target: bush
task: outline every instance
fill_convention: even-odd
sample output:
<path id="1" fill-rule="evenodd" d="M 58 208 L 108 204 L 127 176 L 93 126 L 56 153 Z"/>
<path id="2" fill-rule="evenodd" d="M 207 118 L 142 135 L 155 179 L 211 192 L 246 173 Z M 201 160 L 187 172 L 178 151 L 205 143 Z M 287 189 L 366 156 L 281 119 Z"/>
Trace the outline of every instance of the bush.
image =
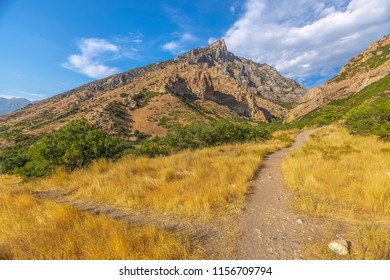
<path id="1" fill-rule="evenodd" d="M 390 100 L 384 100 L 382 99 L 372 104 L 364 104 L 351 110 L 347 113 L 345 118 L 347 127 L 352 133 L 361 134 L 374 134 L 384 138 L 390 138 Z"/>
<path id="2" fill-rule="evenodd" d="M 208 124 L 200 123 L 196 123 L 185 126 L 176 125 L 172 127 L 172 131 L 166 136 L 162 138 L 155 138 L 151 140 L 145 141 L 139 147 L 139 153 L 150 156 L 164 155 L 185 149 L 194 149 L 211 146 L 220 145 L 227 143 L 231 143 L 262 140 L 269 136 L 269 132 L 263 127 L 258 125 L 254 125 L 244 122 L 232 122 L 222 119 L 212 121 Z"/>
<path id="3" fill-rule="evenodd" d="M 121 103 L 117 101 L 113 101 L 106 105 L 107 106 L 103 109 L 107 112 L 112 116 L 116 117 L 120 119 L 124 119 L 126 116 L 126 111 L 125 106 Z"/>
<path id="4" fill-rule="evenodd" d="M 343 111 L 341 107 L 334 105 L 327 105 L 322 108 L 321 109 L 319 115 L 314 119 L 314 123 L 317 125 L 323 125 L 330 124 L 336 122 L 341 119 L 343 115 Z"/>
<path id="5" fill-rule="evenodd" d="M 3 153 L 5 171 L 9 173 L 17 173 L 27 180 L 38 177 L 42 177 L 47 175 L 52 171 L 55 166 L 62 166 L 70 171 L 87 165 L 96 158 L 109 158 L 114 159 L 120 157 L 125 150 L 130 148 L 129 144 L 112 137 L 102 130 L 94 127 L 84 119 L 73 121 L 56 131 L 46 135 L 39 141 L 31 145 L 28 149 L 20 150 L 10 150 Z"/>

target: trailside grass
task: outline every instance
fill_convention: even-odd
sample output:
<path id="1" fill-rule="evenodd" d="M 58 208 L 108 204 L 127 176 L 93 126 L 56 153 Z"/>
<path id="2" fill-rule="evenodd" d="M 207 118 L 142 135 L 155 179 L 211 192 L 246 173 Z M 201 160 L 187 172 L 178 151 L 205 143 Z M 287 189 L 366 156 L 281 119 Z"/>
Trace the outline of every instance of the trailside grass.
<path id="1" fill-rule="evenodd" d="M 138 227 L 129 225 L 123 222 L 116 221 L 108 217 L 79 212 L 70 206 L 58 204 L 50 201 L 37 199 L 24 190 L 8 184 L 3 180 L 0 186 L 0 260 L 11 260 L 16 259 L 27 260 L 31 259 L 38 260 L 86 260 L 147 259 L 195 259 L 204 258 L 202 249 L 198 242 L 178 234 L 168 233 L 151 226 Z"/>
<path id="2" fill-rule="evenodd" d="M 315 133 L 303 147 L 291 153 L 283 162 L 283 172 L 289 188 L 294 191 L 296 198 L 294 207 L 298 212 L 310 215 L 325 217 L 348 224 L 350 229 L 346 234 L 350 237 L 354 244 L 352 254 L 346 258 L 363 259 L 390 259 L 390 143 L 381 140 L 374 136 L 354 136 L 349 134 L 346 129 L 336 126 L 330 126 Z M 314 254 L 316 258 L 336 258 L 321 245 Z"/>

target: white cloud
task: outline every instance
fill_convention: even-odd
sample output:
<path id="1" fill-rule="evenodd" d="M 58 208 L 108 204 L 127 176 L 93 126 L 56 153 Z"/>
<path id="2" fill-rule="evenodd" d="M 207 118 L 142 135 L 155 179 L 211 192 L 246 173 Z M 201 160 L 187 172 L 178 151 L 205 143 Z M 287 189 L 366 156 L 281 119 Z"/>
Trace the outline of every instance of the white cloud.
<path id="1" fill-rule="evenodd" d="M 44 94 L 31 92 L 27 91 L 17 91 L 17 92 L 19 96 L 23 96 L 23 98 L 29 99 L 31 101 L 38 101 L 44 99 L 48 97 L 48 95 Z"/>
<path id="2" fill-rule="evenodd" d="M 166 51 L 175 52 L 179 49 L 179 44 L 177 42 L 173 41 L 169 42 L 163 45 L 163 49 Z"/>
<path id="3" fill-rule="evenodd" d="M 189 33 L 184 33 L 176 40 L 174 40 L 167 43 L 162 46 L 163 50 L 168 51 L 175 55 L 178 55 L 184 52 L 186 48 L 187 44 L 194 42 L 195 42 L 199 39 Z"/>
<path id="4" fill-rule="evenodd" d="M 105 61 L 113 59 L 113 55 L 118 54 L 120 50 L 119 46 L 115 45 L 104 39 L 89 38 L 80 40 L 78 44 L 81 54 L 76 54 L 68 56 L 68 61 L 61 65 L 64 67 L 73 71 L 87 75 L 89 77 L 97 79 L 103 78 L 116 73 L 119 72 L 119 69 L 115 67 L 111 67 L 104 65 Z"/>
<path id="5" fill-rule="evenodd" d="M 139 32 L 136 33 L 132 32 L 128 32 L 128 34 L 124 36 L 122 35 L 118 35 L 113 38 L 113 40 L 114 42 L 122 45 L 125 44 L 129 44 L 134 43 L 137 45 L 144 42 L 142 38 L 143 38 L 143 34 Z"/>
<path id="6" fill-rule="evenodd" d="M 9 99 L 16 98 L 20 98 L 18 97 L 13 95 L 1 94 L 0 93 L 0 97 Z"/>
<path id="7" fill-rule="evenodd" d="M 8 99 L 17 98 L 25 98 L 31 101 L 38 101 L 44 99 L 48 97 L 48 95 L 26 91 L 15 91 L 15 93 L 13 94 L 0 94 L 0 97 L 3 97 Z"/>
<path id="8" fill-rule="evenodd" d="M 333 75 L 336 68 L 340 67 L 355 55 L 365 49 L 370 43 L 379 39 L 390 31 L 390 2 L 386 0 L 322 0 L 318 1 L 302 0 L 247 0 L 243 14 L 225 34 L 225 40 L 230 51 L 258 62 L 271 64 L 284 74 L 302 82 L 310 80 L 314 76 L 326 76 Z"/>

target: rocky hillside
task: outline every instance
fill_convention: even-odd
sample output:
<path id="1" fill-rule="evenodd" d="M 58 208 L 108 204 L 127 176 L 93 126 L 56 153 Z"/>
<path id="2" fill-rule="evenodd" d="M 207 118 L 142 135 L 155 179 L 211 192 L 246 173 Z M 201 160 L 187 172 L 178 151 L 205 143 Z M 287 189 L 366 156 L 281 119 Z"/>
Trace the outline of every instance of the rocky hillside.
<path id="1" fill-rule="evenodd" d="M 33 102 L 24 98 L 9 98 L 11 99 L 0 97 L 0 115 L 6 114 L 21 108 Z"/>
<path id="2" fill-rule="evenodd" d="M 287 118 L 287 122 L 290 122 L 307 114 L 315 109 L 324 105 L 333 100 L 342 99 L 354 94 L 371 84 L 390 74 L 390 35 L 386 35 L 380 40 L 373 43 L 364 51 L 350 60 L 341 70 L 337 76 L 325 83 L 323 87 L 317 87 L 310 90 L 303 96 L 301 103 L 290 111 Z"/>
<path id="3" fill-rule="evenodd" d="M 290 107 L 298 103 L 305 92 L 304 87 L 293 80 L 285 78 L 278 73 L 275 68 L 265 64 L 260 64 L 236 56 L 228 51 L 224 41 L 220 40 L 205 48 L 197 48 L 168 61 L 161 62 L 138 68 L 89 83 L 64 93 L 52 97 L 13 113 L 0 117 L 0 126 L 4 130 L 9 130 L 16 126 L 22 133 L 39 134 L 53 130 L 72 120 L 84 117 L 113 134 L 117 133 L 127 135 L 137 130 L 150 135 L 165 135 L 173 123 L 187 124 L 197 120 L 206 120 L 211 118 L 224 117 L 230 119 L 245 118 L 262 121 L 267 121 L 286 116 Z"/>

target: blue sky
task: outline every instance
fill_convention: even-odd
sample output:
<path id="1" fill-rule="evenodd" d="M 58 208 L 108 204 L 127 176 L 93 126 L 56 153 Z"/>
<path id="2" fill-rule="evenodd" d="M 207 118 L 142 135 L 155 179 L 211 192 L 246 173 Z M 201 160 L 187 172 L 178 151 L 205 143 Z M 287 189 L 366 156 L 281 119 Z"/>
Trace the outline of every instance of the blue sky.
<path id="1" fill-rule="evenodd" d="M 274 66 L 283 74 L 302 83 L 308 88 L 319 85 L 336 74 L 349 59 L 366 48 L 371 43 L 390 33 L 390 0 L 322 0 L 318 1 L 302 0 L 200 0 L 194 1 L 174 0 L 170 1 L 150 0 L 55 0 L 0 0 L 0 96 L 13 96 L 39 100 L 106 76 L 155 62 L 170 59 L 195 47 L 204 47 L 216 39 L 224 38 L 230 51 L 237 55 Z"/>

